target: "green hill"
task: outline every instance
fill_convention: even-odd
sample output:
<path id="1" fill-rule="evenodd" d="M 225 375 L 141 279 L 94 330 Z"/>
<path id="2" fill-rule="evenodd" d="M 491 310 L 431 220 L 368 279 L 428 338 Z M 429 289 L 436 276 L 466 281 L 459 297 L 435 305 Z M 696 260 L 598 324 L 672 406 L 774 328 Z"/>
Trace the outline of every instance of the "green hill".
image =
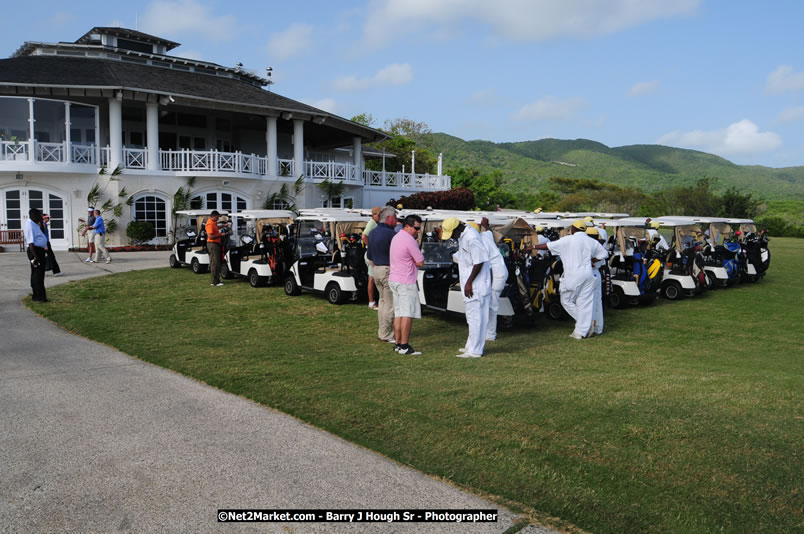
<path id="1" fill-rule="evenodd" d="M 544 189 L 547 179 L 554 176 L 593 179 L 639 189 L 648 192 L 675 186 L 690 185 L 702 177 L 718 178 L 716 189 L 723 191 L 733 185 L 742 191 L 754 193 L 768 200 L 804 199 L 804 167 L 775 168 L 737 165 L 721 157 L 698 151 L 655 145 L 635 145 L 612 148 L 597 142 L 583 139 L 573 140 L 548 139 L 511 143 L 495 143 L 479 140 L 467 141 L 442 133 L 435 133 L 426 142 L 434 151 L 443 153 L 445 170 L 463 167 L 474 167 L 484 173 L 499 169 L 514 191 L 530 191 Z"/>

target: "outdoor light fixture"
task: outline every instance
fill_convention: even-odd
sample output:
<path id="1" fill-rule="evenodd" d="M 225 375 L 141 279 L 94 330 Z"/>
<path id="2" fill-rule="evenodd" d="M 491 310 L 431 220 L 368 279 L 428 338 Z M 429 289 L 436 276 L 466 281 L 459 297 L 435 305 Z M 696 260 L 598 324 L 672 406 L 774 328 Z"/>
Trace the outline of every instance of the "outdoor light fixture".
<path id="1" fill-rule="evenodd" d="M 291 119 L 293 115 L 289 112 L 282 112 L 280 115 L 281 118 L 285 120 L 287 120 Z"/>
<path id="2" fill-rule="evenodd" d="M 319 125 L 323 124 L 326 120 L 326 117 L 320 116 L 315 116 L 317 117 L 313 117 L 312 122 Z"/>
<path id="3" fill-rule="evenodd" d="M 120 90 L 119 90 L 115 92 L 115 98 L 118 100 L 122 100 L 123 98 L 123 92 Z"/>
<path id="4" fill-rule="evenodd" d="M 173 97 L 168 95 L 164 95 L 159 97 L 159 104 L 164 106 L 175 101 Z"/>

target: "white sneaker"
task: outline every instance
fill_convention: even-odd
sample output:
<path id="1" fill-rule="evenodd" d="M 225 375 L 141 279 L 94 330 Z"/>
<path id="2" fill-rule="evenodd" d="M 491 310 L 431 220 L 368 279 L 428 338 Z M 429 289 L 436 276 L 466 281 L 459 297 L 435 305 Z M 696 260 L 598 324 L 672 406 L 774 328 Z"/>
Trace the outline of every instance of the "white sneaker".
<path id="1" fill-rule="evenodd" d="M 461 358 L 480 358 L 483 356 L 481 355 L 465 352 L 461 353 L 455 356 Z"/>
<path id="2" fill-rule="evenodd" d="M 458 349 L 459 353 L 464 353 L 466 352 L 466 348 L 465 347 L 461 347 L 463 348 Z"/>
<path id="3" fill-rule="evenodd" d="M 54 277 L 59 277 L 64 275 L 62 274 L 64 273 L 61 272 L 53 274 Z"/>
<path id="4" fill-rule="evenodd" d="M 568 336 L 571 338 L 581 340 L 579 339 L 584 339 L 584 336 L 581 335 L 576 333 L 573 333 Z"/>
<path id="5" fill-rule="evenodd" d="M 87 259 L 89 260 L 85 260 L 89 263 L 97 263 L 93 260 L 91 259 Z"/>
<path id="6" fill-rule="evenodd" d="M 109 259 L 106 259 L 105 263 L 107 264 L 111 263 L 112 259 L 111 261 L 111 258 L 107 258 Z"/>
<path id="7" fill-rule="evenodd" d="M 493 341 L 491 342 L 496 341 L 496 337 L 494 338 L 490 338 L 488 337 L 484 339 L 486 340 L 484 341 L 488 342 Z"/>
<path id="8" fill-rule="evenodd" d="M 375 309 L 376 311 L 377 307 L 376 302 L 370 302 L 369 301 L 368 306 L 371 309 Z"/>
<path id="9" fill-rule="evenodd" d="M 85 263 L 86 262 L 92 263 L 94 261 L 90 258 L 92 257 L 89 257 L 85 259 Z"/>
<path id="10" fill-rule="evenodd" d="M 221 287 L 225 285 L 221 282 L 220 281 L 217 285 L 216 283 L 216 287 Z"/>

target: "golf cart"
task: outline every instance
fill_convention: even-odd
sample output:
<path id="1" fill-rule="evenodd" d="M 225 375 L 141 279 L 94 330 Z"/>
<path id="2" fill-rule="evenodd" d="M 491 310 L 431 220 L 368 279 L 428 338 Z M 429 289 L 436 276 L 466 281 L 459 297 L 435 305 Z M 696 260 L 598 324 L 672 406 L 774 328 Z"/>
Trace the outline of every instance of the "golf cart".
<path id="1" fill-rule="evenodd" d="M 627 304 L 652 303 L 658 295 L 663 277 L 663 264 L 660 252 L 652 248 L 642 221 L 624 220 L 606 220 L 607 230 L 611 230 L 611 236 L 608 243 L 609 258 L 608 263 L 610 269 L 612 289 L 608 301 L 609 307 L 622 308 Z"/>
<path id="2" fill-rule="evenodd" d="M 210 262 L 207 247 L 205 225 L 213 210 L 185 210 L 177 212 L 177 221 L 181 220 L 182 224 L 177 224 L 176 236 L 179 234 L 178 229 L 183 227 L 185 238 L 175 241 L 173 248 L 173 252 L 169 258 L 169 266 L 176 269 L 184 265 L 190 265 L 193 272 L 199 274 L 208 271 Z M 222 212 L 217 225 L 221 228 L 227 226 L 229 218 L 226 213 Z"/>
<path id="3" fill-rule="evenodd" d="M 716 284 L 721 287 L 728 287 L 741 282 L 741 267 L 740 262 L 742 254 L 739 243 L 731 241 L 732 228 L 725 218 L 709 218 L 697 217 L 693 220 L 704 228 L 702 253 L 704 257 L 705 269 L 713 278 Z"/>
<path id="4" fill-rule="evenodd" d="M 742 261 L 744 268 L 741 273 L 743 281 L 756 282 L 765 276 L 770 262 L 770 252 L 768 248 L 768 238 L 765 231 L 758 231 L 756 224 L 750 219 L 728 219 L 727 221 L 735 229 L 733 241 L 740 245 L 742 254 Z"/>
<path id="5" fill-rule="evenodd" d="M 252 287 L 257 287 L 283 279 L 288 268 L 287 260 L 292 254 L 290 247 L 289 225 L 293 222 L 293 213 L 286 210 L 245 210 L 236 214 L 237 218 L 246 223 L 247 233 L 240 236 L 240 246 L 228 247 L 225 253 L 220 275 L 227 279 L 237 276 L 247 278 Z"/>
<path id="6" fill-rule="evenodd" d="M 296 219 L 291 265 L 286 276 L 284 288 L 287 295 L 292 296 L 298 295 L 302 289 L 325 294 L 331 304 L 341 304 L 347 300 L 356 301 L 359 295 L 367 287 L 368 279 L 367 269 L 364 260 L 364 250 L 360 236 L 370 218 L 357 214 L 344 212 L 341 214 L 332 212 L 315 214 L 314 210 L 310 210 Z"/>
<path id="7" fill-rule="evenodd" d="M 458 241 L 454 239 L 441 241 L 439 230 L 444 220 L 448 217 L 454 216 L 465 222 L 470 220 L 478 214 L 461 212 L 405 211 L 398 215 L 399 220 L 408 215 L 415 214 L 421 216 L 423 230 L 420 234 L 420 244 L 425 263 L 418 271 L 418 288 L 421 305 L 434 311 L 461 314 L 465 314 L 465 305 L 457 265 L 452 258 L 458 249 Z M 508 287 L 501 294 L 497 319 L 504 324 L 510 324 L 515 312 L 507 295 Z"/>

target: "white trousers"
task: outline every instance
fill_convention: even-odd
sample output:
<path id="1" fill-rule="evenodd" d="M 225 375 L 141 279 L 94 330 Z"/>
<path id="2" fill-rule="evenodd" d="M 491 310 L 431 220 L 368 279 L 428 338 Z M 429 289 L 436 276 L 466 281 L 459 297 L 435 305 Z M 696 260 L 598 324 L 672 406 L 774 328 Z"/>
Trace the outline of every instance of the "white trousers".
<path id="1" fill-rule="evenodd" d="M 488 327 L 486 335 L 486 340 L 495 340 L 497 332 L 497 319 L 499 307 L 500 296 L 505 286 L 507 278 L 507 272 L 505 276 L 493 276 L 491 291 L 489 297 L 489 310 Z"/>
<path id="2" fill-rule="evenodd" d="M 490 295 L 486 295 L 476 297 L 469 301 L 465 301 L 465 314 L 469 330 L 468 337 L 465 347 L 465 351 L 470 354 L 483 355 L 486 335 L 488 329 L 489 313 L 489 303 Z"/>
<path id="3" fill-rule="evenodd" d="M 100 262 L 101 257 L 105 256 L 107 260 L 111 259 L 109 254 L 105 246 L 105 234 L 98 234 L 96 231 L 94 238 L 94 242 L 96 249 L 94 262 Z"/>
<path id="4" fill-rule="evenodd" d="M 560 293 L 561 303 L 564 308 L 576 321 L 575 328 L 573 334 L 585 337 L 589 335 L 592 326 L 594 311 L 595 287 L 599 287 L 597 280 L 593 277 L 580 281 L 575 287 L 567 287 L 563 282 L 560 287 Z"/>
<path id="5" fill-rule="evenodd" d="M 593 323 L 593 330 L 595 334 L 602 334 L 604 327 L 603 305 L 602 300 L 602 277 L 600 276 L 599 271 L 595 273 L 595 278 L 596 284 L 594 294 Z"/>

